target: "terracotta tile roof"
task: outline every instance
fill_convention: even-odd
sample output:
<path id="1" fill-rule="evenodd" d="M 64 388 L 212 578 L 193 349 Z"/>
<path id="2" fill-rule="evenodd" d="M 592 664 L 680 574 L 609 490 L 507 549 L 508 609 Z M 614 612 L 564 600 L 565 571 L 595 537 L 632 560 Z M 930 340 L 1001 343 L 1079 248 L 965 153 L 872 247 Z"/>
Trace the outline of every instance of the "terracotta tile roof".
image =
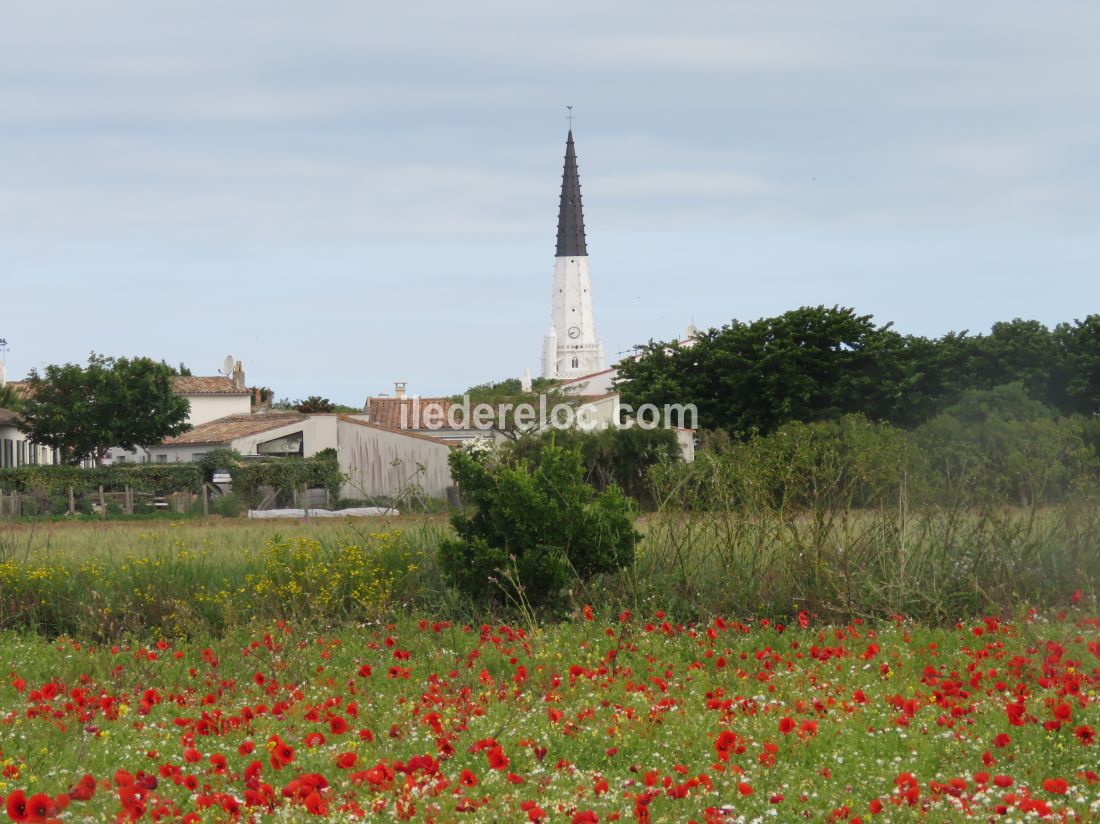
<path id="1" fill-rule="evenodd" d="M 294 412 L 271 412 L 271 413 L 231 415 L 202 424 L 178 436 L 164 440 L 163 445 L 168 446 L 194 444 L 215 445 L 227 444 L 236 439 L 259 434 L 285 426 L 306 420 L 307 416 Z"/>
<path id="2" fill-rule="evenodd" d="M 223 376 L 176 376 L 172 378 L 174 392 L 178 395 L 247 395 L 252 394 L 246 389 L 239 389 L 230 378 Z"/>
<path id="3" fill-rule="evenodd" d="M 18 413 L 8 409 L 0 408 L 0 425 L 15 425 L 18 421 L 20 417 Z"/>
<path id="4" fill-rule="evenodd" d="M 428 431 L 451 430 L 461 430 L 467 428 L 462 425 L 452 427 L 447 418 L 450 408 L 458 404 L 446 398 L 418 398 L 419 406 L 419 426 L 414 426 L 416 410 L 413 405 L 415 399 L 409 398 L 402 399 L 371 397 L 368 401 L 365 411 L 368 415 L 370 422 L 386 428 L 404 430 L 427 429 L 424 425 L 427 414 L 435 420 L 441 420 L 441 424 L 437 429 Z"/>

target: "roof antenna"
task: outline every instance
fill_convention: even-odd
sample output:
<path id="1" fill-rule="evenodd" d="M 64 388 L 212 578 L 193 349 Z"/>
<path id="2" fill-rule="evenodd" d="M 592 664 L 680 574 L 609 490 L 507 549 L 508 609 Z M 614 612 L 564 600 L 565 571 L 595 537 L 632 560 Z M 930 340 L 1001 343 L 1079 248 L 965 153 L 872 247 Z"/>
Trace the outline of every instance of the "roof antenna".
<path id="1" fill-rule="evenodd" d="M 569 121 L 569 130 L 571 131 L 572 127 L 572 123 L 574 118 L 573 111 L 572 113 L 573 105 L 567 105 L 568 115 L 567 113 L 567 118 Z"/>

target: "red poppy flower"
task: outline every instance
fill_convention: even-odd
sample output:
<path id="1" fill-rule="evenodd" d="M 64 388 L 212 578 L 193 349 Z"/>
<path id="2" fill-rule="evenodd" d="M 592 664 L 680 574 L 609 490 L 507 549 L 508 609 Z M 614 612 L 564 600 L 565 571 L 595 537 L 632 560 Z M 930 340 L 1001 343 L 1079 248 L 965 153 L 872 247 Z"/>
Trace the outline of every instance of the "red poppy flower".
<path id="1" fill-rule="evenodd" d="M 37 793 L 29 798 L 26 803 L 26 813 L 28 822 L 43 822 L 50 816 L 54 808 L 54 803 L 52 798 L 48 795 L 44 793 Z"/>
<path id="2" fill-rule="evenodd" d="M 1068 790 L 1068 783 L 1065 779 L 1059 778 L 1049 778 L 1043 781 L 1043 787 L 1046 792 L 1053 794 L 1064 795 Z"/>
<path id="3" fill-rule="evenodd" d="M 328 814 L 328 805 L 318 792 L 312 792 L 304 799 L 304 805 L 307 811 L 312 815 L 323 816 Z"/>
<path id="4" fill-rule="evenodd" d="M 6 801 L 6 811 L 8 816 L 12 821 L 19 822 L 26 822 L 28 819 L 28 804 L 23 790 L 16 790 L 9 794 Z"/>
<path id="5" fill-rule="evenodd" d="M 486 750 L 486 756 L 490 767 L 495 770 L 503 770 L 511 763 L 501 747 L 497 745 Z"/>
<path id="6" fill-rule="evenodd" d="M 96 789 L 96 782 L 92 775 L 86 774 L 69 793 L 71 798 L 78 801 L 86 801 L 92 798 Z"/>
<path id="7" fill-rule="evenodd" d="M 1082 744 L 1087 745 L 1094 743 L 1096 736 L 1096 732 L 1091 726 L 1085 725 L 1080 725 L 1075 731 L 1075 735 Z"/>

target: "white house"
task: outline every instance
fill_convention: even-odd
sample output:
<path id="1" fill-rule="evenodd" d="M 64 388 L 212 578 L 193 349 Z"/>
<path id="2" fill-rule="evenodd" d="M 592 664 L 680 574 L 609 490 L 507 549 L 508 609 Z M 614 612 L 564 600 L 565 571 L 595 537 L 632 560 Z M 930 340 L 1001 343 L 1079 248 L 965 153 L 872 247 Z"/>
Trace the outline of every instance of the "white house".
<path id="1" fill-rule="evenodd" d="M 13 411 L 0 408 L 0 469 L 26 465 L 55 464 L 58 460 L 56 450 L 51 447 L 42 446 L 31 442 L 17 426 L 19 415 Z"/>
<path id="2" fill-rule="evenodd" d="M 238 360 L 237 369 L 232 378 L 224 376 L 177 376 L 172 379 L 174 393 L 190 402 L 190 412 L 186 421 L 194 427 L 204 423 L 231 415 L 248 414 L 252 411 L 252 394 L 245 384 L 240 362 Z"/>
<path id="3" fill-rule="evenodd" d="M 312 457 L 324 449 L 335 449 L 340 469 L 346 479 L 340 492 L 343 498 L 399 497 L 413 487 L 429 497 L 445 497 L 453 482 L 450 475 L 448 457 L 453 447 L 445 441 L 412 432 L 391 429 L 365 420 L 360 416 L 273 411 L 258 414 L 234 415 L 204 423 L 149 450 L 150 460 L 160 463 L 195 462 L 212 450 L 220 448 L 234 449 L 245 457 L 278 456 Z"/>
<path id="4" fill-rule="evenodd" d="M 174 376 L 172 380 L 174 395 L 187 399 L 190 409 L 186 420 L 193 428 L 209 422 L 237 415 L 248 415 L 252 412 L 253 394 L 246 386 L 241 362 L 237 361 L 232 376 Z M 107 454 L 107 463 L 142 462 L 153 460 L 148 449 L 131 451 L 113 447 Z"/>

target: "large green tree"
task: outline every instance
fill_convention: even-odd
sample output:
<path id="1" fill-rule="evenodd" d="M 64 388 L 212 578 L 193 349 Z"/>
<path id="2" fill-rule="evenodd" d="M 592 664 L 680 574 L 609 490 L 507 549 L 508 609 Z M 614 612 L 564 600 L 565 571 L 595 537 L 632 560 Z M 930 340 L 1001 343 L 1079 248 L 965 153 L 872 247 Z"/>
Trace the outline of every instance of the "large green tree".
<path id="1" fill-rule="evenodd" d="M 174 394 L 171 379 L 177 372 L 165 363 L 146 358 L 113 358 L 92 353 L 86 367 L 77 364 L 47 365 L 42 374 L 32 369 L 27 381 L 27 391 L 23 406 L 21 427 L 35 443 L 57 448 L 64 463 L 76 464 L 87 458 L 101 459 L 112 446 L 130 449 L 152 445 L 188 430 L 189 401 Z"/>
<path id="2" fill-rule="evenodd" d="M 653 341 L 638 348 L 637 356 L 618 363 L 619 387 L 624 399 L 636 408 L 642 403 L 666 404 L 695 403 L 701 427 L 722 428 L 732 432 L 770 432 L 788 421 L 834 419 L 846 413 L 861 412 L 873 419 L 892 419 L 907 400 L 913 380 L 907 360 L 907 340 L 887 326 L 876 326 L 869 315 L 860 316 L 850 308 L 804 307 L 747 324 L 739 321 L 702 333 L 689 345 Z"/>
<path id="3" fill-rule="evenodd" d="M 1060 379 L 1057 383 L 1062 397 L 1055 398 L 1055 402 L 1063 411 L 1093 417 L 1100 415 L 1100 314 L 1091 314 L 1084 319 L 1058 325 L 1052 333 L 1060 359 Z"/>
<path id="4" fill-rule="evenodd" d="M 938 338 L 898 335 L 889 325 L 881 326 L 847 308 L 805 307 L 747 324 L 736 321 L 698 336 L 690 346 L 656 341 L 637 348 L 637 358 L 618 363 L 620 386 L 624 399 L 636 407 L 642 403 L 696 403 L 701 426 L 735 433 L 770 432 L 789 421 L 833 420 L 846 413 L 861 413 L 872 419 L 912 428 L 932 419 L 973 390 L 986 391 L 1016 383 L 1027 397 L 1063 414 L 1100 415 L 1100 314 L 1050 329 L 1039 321 L 1019 319 L 995 323 L 986 335 L 952 331 Z"/>

